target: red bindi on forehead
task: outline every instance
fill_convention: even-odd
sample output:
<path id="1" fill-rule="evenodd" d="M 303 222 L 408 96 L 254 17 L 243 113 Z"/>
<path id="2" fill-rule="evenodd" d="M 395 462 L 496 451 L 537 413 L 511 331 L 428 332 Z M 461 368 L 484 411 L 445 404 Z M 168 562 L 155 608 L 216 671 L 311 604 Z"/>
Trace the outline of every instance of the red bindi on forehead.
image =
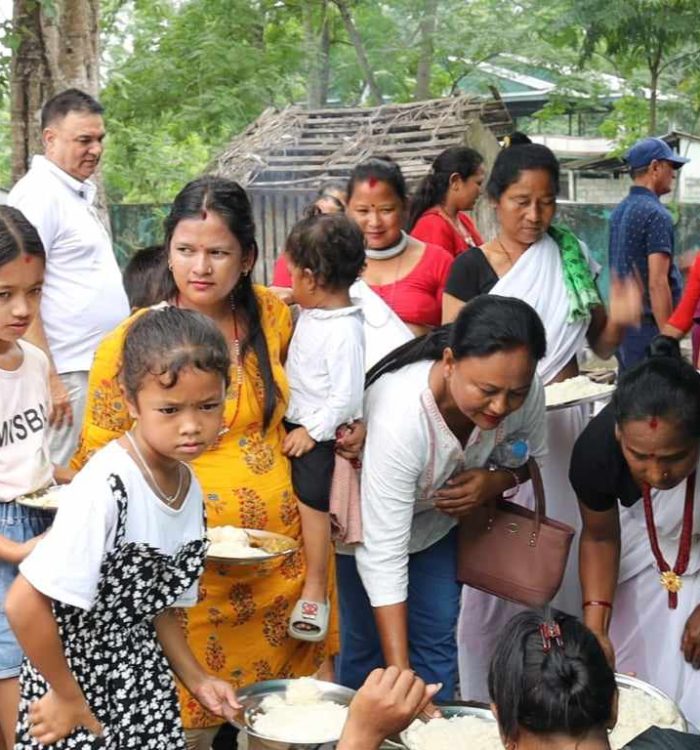
<path id="1" fill-rule="evenodd" d="M 656 430 L 658 426 L 658 420 L 656 416 L 652 416 L 649 420 L 649 426 L 652 430 Z"/>
<path id="2" fill-rule="evenodd" d="M 31 263 L 33 259 L 32 256 L 28 255 L 25 255 L 24 258 L 24 262 L 27 264 Z"/>

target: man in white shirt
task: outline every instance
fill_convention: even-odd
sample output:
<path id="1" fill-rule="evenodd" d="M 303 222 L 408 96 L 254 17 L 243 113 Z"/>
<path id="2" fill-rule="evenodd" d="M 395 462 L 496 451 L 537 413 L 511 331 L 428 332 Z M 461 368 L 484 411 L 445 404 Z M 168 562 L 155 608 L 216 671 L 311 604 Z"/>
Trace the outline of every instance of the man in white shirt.
<path id="1" fill-rule="evenodd" d="M 42 109 L 44 156 L 34 156 L 29 172 L 18 181 L 9 194 L 8 203 L 22 211 L 39 232 L 47 254 L 46 272 L 40 311 L 26 337 L 46 352 L 50 359 L 50 381 L 52 404 L 49 439 L 52 461 L 65 466 L 76 447 L 84 410 L 88 375 L 94 353 L 101 338 L 128 315 L 129 309 L 109 235 L 93 206 L 97 187 L 89 180 L 101 159 L 105 132 L 102 106 L 91 96 L 76 89 L 67 89 L 49 100 Z"/>

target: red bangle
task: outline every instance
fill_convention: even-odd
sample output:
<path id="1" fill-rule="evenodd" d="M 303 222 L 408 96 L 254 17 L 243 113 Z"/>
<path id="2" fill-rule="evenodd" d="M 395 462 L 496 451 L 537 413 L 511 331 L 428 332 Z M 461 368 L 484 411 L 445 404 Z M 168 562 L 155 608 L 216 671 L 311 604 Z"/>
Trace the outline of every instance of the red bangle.
<path id="1" fill-rule="evenodd" d="M 590 600 L 584 602 L 582 606 L 585 608 L 589 606 L 594 606 L 603 607 L 612 610 L 613 608 L 612 603 L 607 601 L 601 600 Z"/>

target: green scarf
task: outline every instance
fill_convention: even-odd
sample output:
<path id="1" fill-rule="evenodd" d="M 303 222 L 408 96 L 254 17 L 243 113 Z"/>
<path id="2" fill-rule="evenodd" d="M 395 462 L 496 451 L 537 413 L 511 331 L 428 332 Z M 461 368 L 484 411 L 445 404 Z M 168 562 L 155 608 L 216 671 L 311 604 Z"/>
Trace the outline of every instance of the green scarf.
<path id="1" fill-rule="evenodd" d="M 552 225 L 547 232 L 557 244 L 560 250 L 564 275 L 564 280 L 569 299 L 569 313 L 568 322 L 576 322 L 588 317 L 592 308 L 602 303 L 593 275 L 578 239 L 572 231 L 565 227 Z"/>

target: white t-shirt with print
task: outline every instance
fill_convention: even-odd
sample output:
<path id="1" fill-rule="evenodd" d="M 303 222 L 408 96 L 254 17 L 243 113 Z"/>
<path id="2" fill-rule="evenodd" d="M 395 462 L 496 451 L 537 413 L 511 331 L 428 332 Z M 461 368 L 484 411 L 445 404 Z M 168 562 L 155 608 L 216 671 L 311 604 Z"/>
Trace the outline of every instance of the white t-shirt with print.
<path id="1" fill-rule="evenodd" d="M 13 371 L 0 369 L 0 502 L 8 502 L 16 497 L 43 488 L 52 482 L 53 468 L 50 460 L 46 435 L 47 422 L 50 406 L 48 378 L 49 374 L 49 360 L 39 348 L 25 341 L 18 341 L 24 356 L 20 367 Z"/>
<path id="2" fill-rule="evenodd" d="M 203 499 L 200 485 L 192 473 L 189 492 L 178 510 L 168 507 L 150 488 L 133 459 L 116 441 L 112 441 L 94 455 L 68 486 L 61 491 L 60 504 L 53 526 L 32 552 L 20 565 L 20 571 L 35 588 L 50 598 L 88 611 L 93 605 L 100 577 L 100 569 L 105 555 L 113 549 L 118 515 L 118 506 L 108 482 L 109 475 L 116 474 L 124 485 L 128 500 L 124 542 L 146 543 L 169 555 L 174 555 L 181 546 L 204 535 Z M 172 605 L 180 607 L 194 606 L 198 597 L 196 582 Z"/>

